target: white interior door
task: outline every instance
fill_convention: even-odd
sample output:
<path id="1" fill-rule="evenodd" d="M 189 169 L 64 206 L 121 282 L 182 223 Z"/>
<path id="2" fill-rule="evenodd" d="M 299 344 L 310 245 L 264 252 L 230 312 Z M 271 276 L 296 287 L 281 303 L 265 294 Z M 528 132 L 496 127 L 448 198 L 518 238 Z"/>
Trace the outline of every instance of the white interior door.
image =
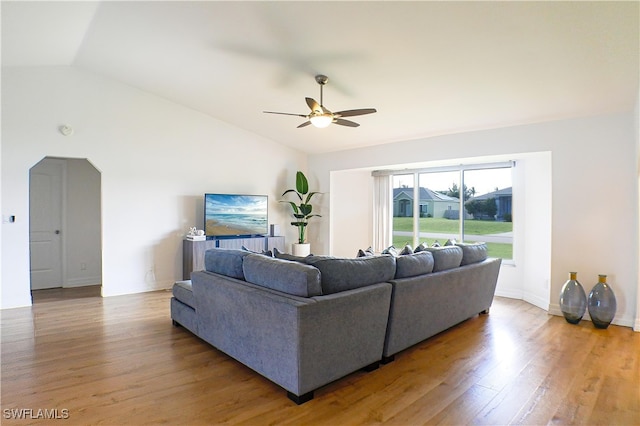
<path id="1" fill-rule="evenodd" d="M 32 168 L 30 172 L 30 253 L 31 289 L 34 290 L 59 287 L 63 286 L 62 253 L 62 206 L 64 170 L 65 164 L 64 160 L 46 158 Z"/>

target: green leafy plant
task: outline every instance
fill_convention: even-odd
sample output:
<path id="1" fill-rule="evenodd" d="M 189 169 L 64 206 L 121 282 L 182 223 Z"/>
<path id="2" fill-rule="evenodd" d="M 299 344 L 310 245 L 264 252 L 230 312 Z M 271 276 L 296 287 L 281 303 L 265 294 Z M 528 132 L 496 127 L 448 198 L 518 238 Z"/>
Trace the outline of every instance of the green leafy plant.
<path id="1" fill-rule="evenodd" d="M 295 194 L 299 202 L 289 201 L 284 200 L 280 202 L 289 203 L 292 209 L 295 220 L 290 224 L 298 228 L 298 242 L 301 244 L 305 243 L 306 239 L 306 229 L 310 218 L 314 217 L 321 217 L 321 215 L 316 214 L 312 214 L 313 208 L 310 202 L 313 196 L 319 192 L 309 192 L 308 181 L 306 177 L 301 171 L 297 171 L 296 176 L 296 188 L 286 190 L 282 195 L 283 197 L 290 193 Z"/>

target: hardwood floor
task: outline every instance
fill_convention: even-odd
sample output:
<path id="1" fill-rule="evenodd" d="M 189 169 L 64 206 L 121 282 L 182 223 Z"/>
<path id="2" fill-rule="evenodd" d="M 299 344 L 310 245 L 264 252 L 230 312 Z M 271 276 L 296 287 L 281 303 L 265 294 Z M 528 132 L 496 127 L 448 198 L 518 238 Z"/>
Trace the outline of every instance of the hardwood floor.
<path id="1" fill-rule="evenodd" d="M 80 298 L 93 297 L 101 297 L 101 285 L 93 285 L 91 286 L 87 286 L 67 288 L 55 288 L 39 290 L 32 290 L 32 299 L 33 303 L 38 303 L 52 301 L 57 301 Z"/>
<path id="2" fill-rule="evenodd" d="M 1 310 L 2 356 L 2 424 L 237 424 L 350 425 L 382 423 L 392 425 L 457 424 L 594 424 L 625 425 L 640 424 L 640 335 L 627 328 L 611 326 L 606 330 L 596 330 L 589 321 L 574 326 L 524 302 L 497 297 L 489 315 L 478 316 L 397 355 L 395 361 L 369 373 L 357 372 L 317 390 L 315 399 L 298 407 L 287 398 L 285 391 L 181 328 L 170 325 L 168 291 L 107 298 L 91 297 L 35 303 L 31 308 Z M 41 413 L 46 410 L 66 420 L 32 419 Z M 18 421 L 11 416 L 20 414 L 29 418 Z"/>

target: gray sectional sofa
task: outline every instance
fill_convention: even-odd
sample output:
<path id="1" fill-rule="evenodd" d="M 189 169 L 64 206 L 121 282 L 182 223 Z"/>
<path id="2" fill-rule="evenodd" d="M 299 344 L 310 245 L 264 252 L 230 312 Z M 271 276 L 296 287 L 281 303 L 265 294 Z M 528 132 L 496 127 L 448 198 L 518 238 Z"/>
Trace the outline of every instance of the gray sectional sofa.
<path id="1" fill-rule="evenodd" d="M 493 299 L 501 259 L 486 258 L 486 246 L 467 246 L 461 245 L 397 257 L 386 255 L 351 259 L 320 256 L 276 258 L 240 250 L 212 249 L 205 253 L 205 270 L 191 273 L 191 280 L 175 283 L 171 303 L 171 316 L 175 325 L 181 325 L 210 344 L 284 388 L 291 399 L 299 404 L 312 399 L 314 390 L 360 369 L 373 370 L 382 362 L 390 362 L 396 353 L 475 315 L 488 310 Z"/>

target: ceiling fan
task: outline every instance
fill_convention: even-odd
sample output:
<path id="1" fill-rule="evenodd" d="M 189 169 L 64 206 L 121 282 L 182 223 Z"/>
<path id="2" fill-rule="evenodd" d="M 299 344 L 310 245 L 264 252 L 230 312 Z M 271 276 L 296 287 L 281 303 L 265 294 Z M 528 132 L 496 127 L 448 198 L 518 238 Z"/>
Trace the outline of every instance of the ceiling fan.
<path id="1" fill-rule="evenodd" d="M 308 115 L 302 114 L 288 113 L 269 111 L 262 111 L 265 113 L 297 116 L 305 118 L 309 120 L 296 127 L 301 128 L 313 124 L 315 127 L 322 128 L 326 127 L 333 123 L 336 124 L 351 127 L 359 127 L 358 123 L 348 120 L 343 119 L 343 117 L 351 117 L 361 115 L 369 114 L 377 112 L 375 108 L 356 109 L 332 112 L 323 106 L 323 87 L 328 81 L 328 77 L 324 75 L 316 75 L 315 80 L 320 86 L 320 103 L 309 97 L 304 98 L 311 111 Z"/>

